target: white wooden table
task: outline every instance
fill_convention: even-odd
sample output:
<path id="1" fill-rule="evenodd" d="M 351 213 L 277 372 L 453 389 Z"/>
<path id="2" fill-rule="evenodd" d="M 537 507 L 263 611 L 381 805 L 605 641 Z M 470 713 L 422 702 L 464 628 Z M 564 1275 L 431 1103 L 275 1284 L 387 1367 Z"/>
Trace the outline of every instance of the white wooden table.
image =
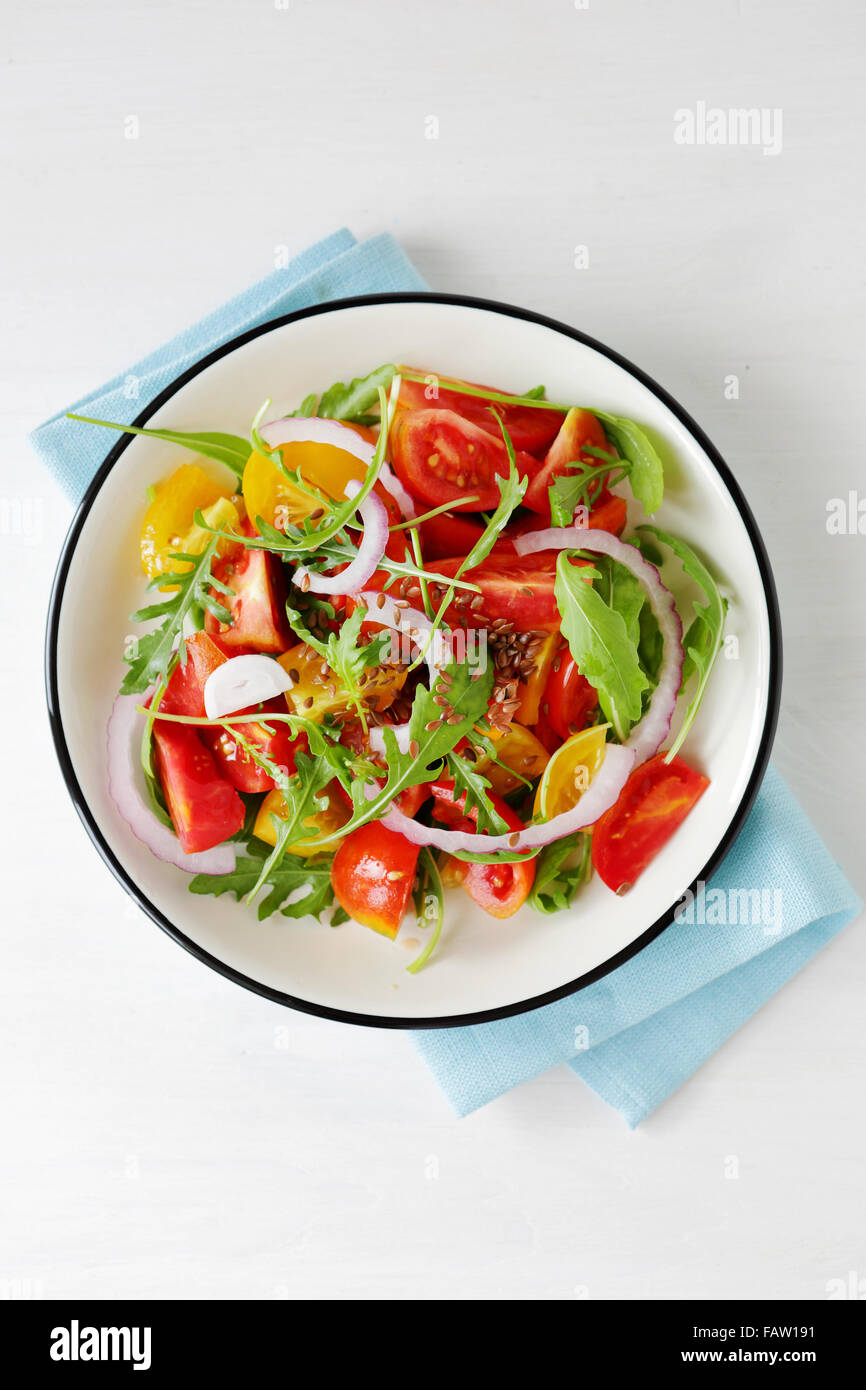
<path id="1" fill-rule="evenodd" d="M 862 9 L 854 4 L 599 0 L 357 5 L 348 0 L 223 0 L 141 4 L 12 0 L 4 26 L 4 128 L 17 123 L 17 147 L 4 150 L 5 254 L 0 261 L 2 323 L 4 844 L 0 1293 L 64 1296 L 465 1298 L 825 1297 L 827 1280 L 863 1275 L 863 1004 L 866 946 L 862 925 L 850 928 L 635 1134 L 563 1068 L 458 1123 L 403 1037 L 290 1015 L 200 968 L 133 908 L 102 866 L 69 804 L 49 742 L 41 679 L 42 627 L 54 563 L 71 511 L 22 442 L 26 430 L 272 267 L 277 247 L 296 250 L 345 222 L 360 236 L 392 229 L 433 287 L 522 303 L 576 324 L 644 366 L 694 413 L 731 463 L 755 510 L 777 572 L 786 638 L 786 683 L 776 759 L 854 882 L 864 889 L 863 831 L 866 536 L 827 534 L 826 505 L 864 484 L 862 188 Z M 782 110 L 782 152 L 751 145 L 677 144 L 675 112 L 700 108 Z"/>

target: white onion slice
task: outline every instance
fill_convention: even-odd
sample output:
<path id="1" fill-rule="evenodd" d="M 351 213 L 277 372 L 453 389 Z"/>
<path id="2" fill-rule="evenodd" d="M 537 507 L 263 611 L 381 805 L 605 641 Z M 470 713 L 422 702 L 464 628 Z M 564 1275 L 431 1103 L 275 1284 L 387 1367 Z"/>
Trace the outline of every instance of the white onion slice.
<path id="1" fill-rule="evenodd" d="M 287 671 L 272 657 L 259 654 L 233 656 L 213 670 L 207 678 L 204 688 L 204 708 L 208 718 L 217 719 L 272 699 L 290 689 L 292 684 Z"/>
<path id="2" fill-rule="evenodd" d="M 118 696 L 115 700 L 107 729 L 107 761 L 109 793 L 121 816 L 139 840 L 147 846 L 155 856 L 189 873 L 227 874 L 234 869 L 236 856 L 234 844 L 226 843 L 205 851 L 187 854 L 182 849 L 174 833 L 157 819 L 142 790 L 143 776 L 139 759 L 139 751 L 145 718 L 135 708 L 148 697 L 136 695 Z"/>
<path id="3" fill-rule="evenodd" d="M 634 726 L 624 746 L 634 750 L 638 766 L 657 752 L 669 732 L 681 682 L 683 661 L 682 624 L 671 593 L 662 582 L 657 568 L 644 558 L 637 548 L 602 530 L 571 526 L 531 532 L 515 538 L 515 550 L 522 555 L 541 550 L 560 549 L 577 549 L 606 554 L 629 569 L 641 583 L 659 627 L 663 644 L 662 658 L 657 685 L 643 718 Z"/>
<path id="4" fill-rule="evenodd" d="M 481 834 L 428 827 L 408 817 L 394 805 L 382 819 L 382 824 L 417 845 L 431 846 L 449 853 L 462 852 L 492 853 L 500 851 L 519 851 L 543 846 L 595 823 L 617 800 L 635 763 L 635 750 L 616 744 L 607 744 L 602 764 L 589 786 L 574 807 L 547 821 L 529 825 L 521 830 L 499 835 Z"/>
<path id="5" fill-rule="evenodd" d="M 394 734 L 401 752 L 408 755 L 411 738 L 409 722 L 388 726 Z M 369 746 L 375 752 L 384 754 L 386 750 L 383 730 L 382 726 L 372 726 L 369 731 Z"/>
<path id="6" fill-rule="evenodd" d="M 385 506 L 377 495 L 371 491 L 360 504 L 359 509 L 364 525 L 363 534 L 355 557 L 345 570 L 335 575 L 323 575 L 300 565 L 294 570 L 293 583 L 307 591 L 324 594 L 354 595 L 369 581 L 381 562 L 388 539 L 388 520 Z M 361 484 L 353 480 L 346 485 L 345 495 L 352 499 L 360 490 Z"/>

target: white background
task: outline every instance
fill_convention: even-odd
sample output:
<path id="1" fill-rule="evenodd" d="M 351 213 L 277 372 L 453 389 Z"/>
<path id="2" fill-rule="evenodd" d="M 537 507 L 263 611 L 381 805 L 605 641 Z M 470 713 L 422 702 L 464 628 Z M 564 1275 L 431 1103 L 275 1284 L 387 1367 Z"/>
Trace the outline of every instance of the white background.
<path id="1" fill-rule="evenodd" d="M 27 430 L 274 266 L 275 247 L 298 249 L 346 222 L 359 237 L 391 229 L 433 287 L 521 303 L 574 324 L 639 362 L 696 416 L 730 462 L 758 516 L 778 579 L 786 639 L 786 682 L 775 758 L 860 892 L 864 891 L 864 535 L 827 535 L 826 502 L 863 485 L 862 63 L 866 25 L 859 4 L 589 0 L 482 0 L 416 5 L 325 0 L 173 0 L 169 3 L 7 0 L 3 24 L 4 252 L 1 261 L 3 499 L 26 503 L 36 529 L 3 523 L 3 850 L 1 1292 L 133 1297 L 594 1298 L 825 1297 L 827 1280 L 866 1274 L 863 1240 L 863 996 L 866 956 L 862 924 L 851 927 L 635 1133 L 562 1068 L 458 1122 L 402 1035 L 343 1027 L 287 1013 L 209 973 L 158 932 L 127 900 L 98 860 L 68 801 L 49 742 L 41 680 L 42 634 L 51 574 L 72 511 L 23 443 Z M 782 108 L 784 149 L 684 147 L 673 142 L 674 110 L 696 105 Z M 724 399 L 727 375 L 739 376 L 739 400 Z M 140 120 L 138 140 L 123 136 L 128 115 Z M 575 269 L 575 246 L 588 247 L 589 267 Z"/>

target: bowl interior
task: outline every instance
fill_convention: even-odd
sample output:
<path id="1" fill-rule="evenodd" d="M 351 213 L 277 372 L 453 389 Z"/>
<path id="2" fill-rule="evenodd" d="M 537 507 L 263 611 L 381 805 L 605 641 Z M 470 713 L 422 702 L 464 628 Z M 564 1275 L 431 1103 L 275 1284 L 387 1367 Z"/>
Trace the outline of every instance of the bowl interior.
<path id="1" fill-rule="evenodd" d="M 221 967 L 305 1007 L 386 1022 L 450 1021 L 513 1008 L 599 971 L 665 919 L 729 834 L 757 765 L 764 759 L 772 719 L 770 614 L 756 549 L 728 486 L 690 429 L 654 391 L 603 352 L 545 324 L 489 308 L 456 303 L 408 300 L 341 307 L 280 325 L 226 353 L 179 387 L 148 423 L 182 430 L 207 429 L 243 433 L 263 398 L 273 397 L 275 414 L 293 409 L 306 394 L 396 359 L 520 392 L 543 381 L 550 399 L 583 403 L 639 421 L 651 432 L 666 463 L 667 487 L 658 522 L 705 553 L 730 598 L 726 644 L 686 750 L 687 759 L 710 776 L 711 785 L 695 810 L 627 896 L 618 899 L 596 880 L 580 894 L 575 910 L 544 917 L 526 908 L 507 921 L 491 920 L 459 890 L 449 892 L 444 936 L 433 963 L 415 977 L 405 973 L 419 935 L 411 924 L 396 945 L 351 922 L 338 929 L 276 915 L 262 923 L 233 899 L 190 895 L 185 873 L 154 858 L 120 819 L 107 792 L 105 727 L 123 670 L 124 639 L 133 632 L 127 615 L 143 601 L 137 547 L 146 488 L 190 455 L 143 437 L 128 440 L 98 490 L 65 557 L 66 572 L 57 614 L 56 703 L 68 756 L 91 827 L 146 905 Z M 673 564 L 663 573 L 678 597 L 693 595 Z M 640 507 L 630 503 L 630 524 L 641 522 Z"/>

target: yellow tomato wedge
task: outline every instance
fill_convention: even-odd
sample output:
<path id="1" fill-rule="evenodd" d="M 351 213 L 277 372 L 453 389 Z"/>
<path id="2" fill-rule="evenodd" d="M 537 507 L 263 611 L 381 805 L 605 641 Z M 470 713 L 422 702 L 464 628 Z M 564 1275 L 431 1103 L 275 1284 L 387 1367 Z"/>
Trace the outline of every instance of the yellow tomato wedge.
<path id="1" fill-rule="evenodd" d="M 576 804 L 598 770 L 604 758 L 606 734 L 611 725 L 603 724 L 582 731 L 568 739 L 550 759 L 536 793 L 533 811 L 535 816 L 548 820 L 570 809 Z"/>
<path id="2" fill-rule="evenodd" d="M 533 725 L 538 721 L 541 702 L 554 659 L 562 641 L 560 631 L 554 631 L 546 634 L 534 657 L 534 668 L 528 679 L 518 683 L 516 695 L 521 702 L 515 712 L 515 718 L 520 724 Z"/>
<path id="3" fill-rule="evenodd" d="M 334 672 L 328 668 L 323 672 L 322 668 L 325 664 L 320 656 L 302 643 L 276 658 L 293 679 L 292 688 L 285 693 L 289 711 L 321 723 L 327 713 L 335 714 L 346 713 L 355 708 L 354 703 Z M 361 680 L 361 691 L 363 702 L 370 710 L 381 711 L 390 707 L 406 680 L 406 669 L 389 665 L 367 668 Z"/>
<path id="4" fill-rule="evenodd" d="M 198 465 L 185 464 L 160 483 L 155 485 L 153 498 L 146 511 L 141 532 L 140 553 L 142 568 L 150 579 L 164 573 L 182 572 L 190 567 L 187 563 L 170 560 L 174 552 L 200 554 L 209 539 L 209 533 L 194 523 L 195 512 L 200 509 L 208 525 L 237 528 L 240 520 L 238 508 L 221 487 Z M 232 542 L 220 542 L 220 553 L 227 553 L 232 547 Z"/>
<path id="5" fill-rule="evenodd" d="M 318 839 L 325 839 L 341 828 L 351 816 L 349 809 L 336 794 L 327 789 L 320 794 L 328 800 L 327 807 L 310 815 L 303 822 L 305 830 L 301 838 L 306 839 L 318 835 Z M 280 819 L 286 819 L 287 811 L 285 801 L 280 791 L 275 789 L 268 793 L 260 807 L 254 827 L 253 835 L 271 845 L 276 845 L 276 832 L 271 817 L 275 815 Z M 295 844 L 287 848 L 288 853 L 304 857 L 317 853 L 317 844 Z M 328 841 L 329 850 L 336 847 L 338 840 Z"/>
<path id="6" fill-rule="evenodd" d="M 257 517 L 283 531 L 287 524 L 298 524 L 317 510 L 321 504 L 302 489 L 292 484 L 266 456 L 253 451 L 245 467 L 242 488 L 249 518 L 255 524 Z M 344 499 L 346 485 L 350 480 L 362 481 L 366 473 L 365 464 L 351 453 L 332 445 L 308 442 L 293 442 L 282 446 L 279 451 L 285 466 L 289 471 L 299 473 L 304 482 L 325 493 L 332 499 Z"/>
<path id="7" fill-rule="evenodd" d="M 500 766 L 483 754 L 479 755 L 475 767 L 490 782 L 492 789 L 503 797 L 521 784 L 521 778 L 535 780 L 545 771 L 550 755 L 533 732 L 513 722 L 496 741 L 496 757 L 505 767 Z"/>

